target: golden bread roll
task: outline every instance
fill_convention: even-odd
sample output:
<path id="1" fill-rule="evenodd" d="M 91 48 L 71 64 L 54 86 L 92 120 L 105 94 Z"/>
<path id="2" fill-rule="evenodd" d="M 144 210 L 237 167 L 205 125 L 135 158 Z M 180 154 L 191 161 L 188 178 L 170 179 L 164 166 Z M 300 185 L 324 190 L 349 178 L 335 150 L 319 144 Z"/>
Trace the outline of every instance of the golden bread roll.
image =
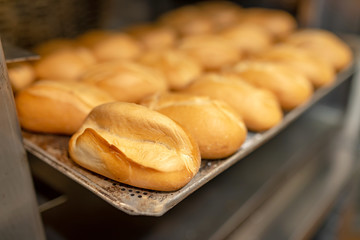
<path id="1" fill-rule="evenodd" d="M 283 63 L 300 71 L 309 79 L 316 88 L 330 85 L 334 82 L 335 78 L 335 72 L 333 68 L 326 62 L 325 62 L 320 58 L 315 55 L 310 54 L 308 51 L 289 45 L 278 45 L 271 48 L 264 52 L 259 54 L 258 59 L 263 60 Z"/>
<path id="2" fill-rule="evenodd" d="M 220 36 L 212 35 L 200 35 L 198 36 L 192 36 L 185 38 L 181 41 L 179 45 L 179 49 L 183 51 L 187 54 L 192 57 L 200 63 L 205 70 L 213 71 L 211 70 L 219 70 L 224 67 L 229 66 L 235 63 L 240 59 L 241 55 L 233 45 L 228 42 L 226 38 Z"/>
<path id="3" fill-rule="evenodd" d="M 256 87 L 267 89 L 274 93 L 278 99 L 282 108 L 285 110 L 290 110 L 304 103 L 312 96 L 313 90 L 311 82 L 301 73 L 293 69 L 288 68 L 286 65 L 278 63 L 264 62 L 253 60 L 255 61 L 248 61 L 240 62 L 234 66 L 230 72 L 234 73 Z"/>
<path id="4" fill-rule="evenodd" d="M 183 94 L 167 93 L 153 95 L 153 96 L 142 101 L 142 104 L 169 117 L 178 123 L 193 136 L 199 147 L 202 159 L 217 159 L 227 157 L 236 152 L 241 146 L 246 139 L 247 131 L 245 126 L 241 118 L 234 109 L 222 101 L 212 100 L 207 97 L 200 97 Z"/>
<path id="5" fill-rule="evenodd" d="M 29 87 L 19 92 L 15 98 L 16 106 L 21 126 L 25 129 L 36 132 L 60 134 L 72 134 L 79 129 L 88 114 L 94 107 L 104 103 L 116 101 L 105 92 L 90 85 L 76 82 L 64 82 L 40 80 Z"/>
<path id="6" fill-rule="evenodd" d="M 157 69 L 163 73 L 165 77 L 168 82 L 170 89 L 175 90 L 182 89 L 191 82 L 202 73 L 202 68 L 199 63 L 192 58 L 188 56 L 181 51 L 173 49 L 167 49 L 169 50 L 155 51 L 150 51 L 145 53 L 139 58 L 139 62 L 151 67 Z"/>
<path id="7" fill-rule="evenodd" d="M 266 30 L 276 39 L 281 39 L 285 37 L 291 33 L 296 29 L 297 25 L 296 21 L 294 17 L 288 13 L 282 10 L 271 9 L 259 8 L 247 8 L 242 11 L 243 16 L 242 17 L 241 22 L 255 24 L 262 27 Z"/>
<path id="8" fill-rule="evenodd" d="M 296 32 L 287 38 L 285 42 L 308 51 L 312 54 L 321 58 L 332 66 L 337 70 L 341 70 L 345 68 L 351 63 L 352 59 L 352 53 L 350 47 L 345 44 L 341 39 L 334 34 L 330 32 L 325 30 L 315 29 L 304 29 Z"/>
<path id="9" fill-rule="evenodd" d="M 147 49 L 153 50 L 156 49 L 166 49 L 174 46 L 177 39 L 176 31 L 174 29 L 164 26 L 158 26 L 154 24 L 143 24 L 139 25 L 136 25 L 126 29 L 126 32 L 138 40 Z"/>
<path id="10" fill-rule="evenodd" d="M 81 77 L 81 81 L 92 84 L 106 91 L 118 101 L 131 102 L 138 102 L 143 98 L 155 93 L 167 90 L 167 85 L 166 81 L 161 73 L 144 65 L 137 63 L 126 61 L 117 61 L 113 62 L 107 62 L 98 64 L 92 67 Z"/>
<path id="11" fill-rule="evenodd" d="M 201 160 L 198 147 L 189 135 L 177 124 L 166 116 L 150 110 L 142 106 L 130 103 L 115 102 L 97 107 L 91 112 L 83 125 L 71 138 L 69 144 L 69 154 L 74 161 L 83 167 L 99 174 L 120 182 L 141 188 L 162 191 L 173 191 L 179 189 L 188 183 L 199 170 Z"/>
<path id="12" fill-rule="evenodd" d="M 208 34 L 214 32 L 214 25 L 212 21 L 208 17 L 204 15 L 198 7 L 194 6 L 184 6 L 168 12 L 159 17 L 159 24 L 175 29 L 180 36 L 186 36 Z"/>
<path id="13" fill-rule="evenodd" d="M 237 24 L 230 28 L 228 28 L 221 32 L 220 34 L 224 37 L 239 50 L 239 52 L 249 55 L 255 54 L 263 51 L 268 48 L 272 45 L 272 38 L 270 34 L 260 26 L 252 24 L 246 24 Z"/>
<path id="14" fill-rule="evenodd" d="M 141 45 L 134 38 L 127 34 L 123 33 L 114 33 L 105 37 L 100 40 L 90 48 L 96 58 L 100 61 L 124 60 L 134 59 L 134 58 L 138 57 L 141 52 Z"/>
<path id="15" fill-rule="evenodd" d="M 41 79 L 61 80 L 65 80 L 76 81 L 86 68 L 96 63 L 96 60 L 92 54 L 88 49 L 77 47 L 79 48 L 65 49 L 55 51 L 46 55 L 39 60 L 35 62 L 34 67 L 37 77 Z"/>
<path id="16" fill-rule="evenodd" d="M 31 64 L 27 62 L 21 62 L 17 63 L 8 63 L 7 65 L 9 80 L 11 85 L 14 92 L 17 92 L 27 87 L 32 83 L 34 82 L 36 77 L 35 72 Z"/>
<path id="17" fill-rule="evenodd" d="M 76 47 L 78 47 L 77 42 L 71 39 L 63 38 L 56 38 L 44 42 L 38 45 L 33 49 L 35 53 L 39 54 L 40 56 L 44 56 L 48 54 L 50 54 L 55 51 L 66 49 L 72 49 Z"/>
<path id="18" fill-rule="evenodd" d="M 80 35 L 76 38 L 76 42 L 80 45 L 89 48 L 93 48 L 96 44 L 105 39 L 116 33 L 111 31 L 98 29 L 92 29 L 94 30 L 90 30 Z"/>
<path id="19" fill-rule="evenodd" d="M 202 76 L 181 92 L 184 93 L 201 96 L 207 96 L 218 100 L 222 100 L 235 109 L 242 118 L 247 128 L 252 131 L 264 131 L 269 129 L 281 122 L 283 115 L 279 102 L 273 93 L 267 90 L 254 87 L 234 74 L 227 74 L 223 73 L 217 74 L 207 74 Z"/>
<path id="20" fill-rule="evenodd" d="M 238 22 L 241 16 L 242 11 L 242 7 L 236 4 L 229 1 L 202 1 L 197 4 L 202 12 L 204 14 L 210 18 L 214 24 L 217 30 L 221 30 L 232 26 Z"/>

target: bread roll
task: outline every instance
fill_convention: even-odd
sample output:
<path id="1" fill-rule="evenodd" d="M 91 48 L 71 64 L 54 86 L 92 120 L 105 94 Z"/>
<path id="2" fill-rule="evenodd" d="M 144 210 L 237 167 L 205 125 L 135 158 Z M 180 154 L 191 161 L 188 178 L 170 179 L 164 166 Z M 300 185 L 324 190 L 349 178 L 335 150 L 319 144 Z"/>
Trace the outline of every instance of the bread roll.
<path id="1" fill-rule="evenodd" d="M 107 92 L 117 100 L 119 101 L 132 102 L 138 102 L 143 98 L 155 93 L 167 90 L 167 84 L 162 74 L 161 74 L 155 70 L 141 64 L 127 61 L 117 61 L 113 62 L 108 62 L 95 65 L 90 69 L 81 77 L 81 81 L 92 84 L 102 89 Z"/>
<path id="2" fill-rule="evenodd" d="M 271 48 L 264 52 L 259 54 L 258 59 L 282 63 L 294 68 L 299 71 L 300 71 L 311 81 L 313 85 L 317 88 L 330 85 L 334 82 L 335 78 L 335 72 L 333 68 L 326 62 L 317 56 L 311 54 L 306 50 L 289 45 L 283 45 L 278 45 Z"/>
<path id="3" fill-rule="evenodd" d="M 238 23 L 239 19 L 241 19 L 242 8 L 238 5 L 229 1 L 202 1 L 197 4 L 203 14 L 205 14 L 213 23 L 216 29 L 217 30 L 221 30 L 232 26 L 237 23 Z"/>
<path id="4" fill-rule="evenodd" d="M 230 72 L 234 73 L 256 87 L 267 89 L 274 93 L 278 99 L 282 108 L 285 110 L 290 110 L 304 103 L 312 96 L 313 90 L 312 84 L 310 82 L 304 75 L 297 71 L 289 68 L 285 65 L 279 63 L 275 63 L 256 61 L 249 61 L 251 60 L 241 62 L 235 65 Z"/>
<path id="5" fill-rule="evenodd" d="M 240 53 L 243 53 L 247 55 L 252 55 L 263 51 L 268 48 L 272 45 L 272 38 L 270 34 L 260 26 L 253 24 L 237 24 L 219 33 L 224 37 L 236 47 Z"/>
<path id="6" fill-rule="evenodd" d="M 80 35 L 76 38 L 76 42 L 80 45 L 91 49 L 92 48 L 97 44 L 107 38 L 115 34 L 116 33 L 111 31 L 98 29 L 92 29 L 94 30 L 90 30 Z"/>
<path id="7" fill-rule="evenodd" d="M 85 168 L 117 181 L 134 186 L 147 189 L 162 191 L 174 191 L 186 185 L 199 170 L 201 160 L 197 145 L 181 127 L 169 118 L 163 115 L 139 105 L 128 103 L 117 102 L 99 106 L 92 111 L 83 125 L 71 138 L 69 144 L 69 152 L 72 159 L 77 163 Z"/>
<path id="8" fill-rule="evenodd" d="M 14 92 L 17 92 L 27 87 L 32 83 L 35 81 L 36 75 L 35 77 L 35 72 L 31 64 L 27 62 L 20 62 L 18 63 L 8 63 L 7 65 L 9 80 L 11 85 Z"/>
<path id="9" fill-rule="evenodd" d="M 134 59 L 140 55 L 141 51 L 141 45 L 133 38 L 127 34 L 123 33 L 116 33 L 109 35 L 105 36 L 95 43 L 91 49 L 96 58 L 100 61 L 125 60 Z"/>
<path id="10" fill-rule="evenodd" d="M 136 25 L 126 29 L 126 32 L 135 38 L 141 43 L 143 44 L 146 49 L 152 50 L 161 49 L 165 49 L 170 48 L 174 46 L 177 39 L 176 31 L 174 29 L 164 26 L 158 26 L 154 24 L 142 24 L 140 25 Z"/>
<path id="11" fill-rule="evenodd" d="M 41 79 L 64 80 L 74 81 L 78 80 L 79 76 L 83 73 L 86 68 L 96 63 L 96 60 L 92 54 L 88 49 L 84 48 L 75 48 L 71 49 L 64 49 L 52 52 L 46 55 L 36 62 L 35 61 L 34 67 L 37 77 Z"/>
<path id="12" fill-rule="evenodd" d="M 231 65 L 235 63 L 240 59 L 241 55 L 233 45 L 223 37 L 215 35 L 203 35 L 199 36 L 193 36 L 185 38 L 182 40 L 178 48 L 183 51 L 196 60 L 202 65 L 205 70 L 212 71 L 220 70 L 223 67 Z"/>
<path id="13" fill-rule="evenodd" d="M 212 21 L 208 17 L 204 15 L 198 7 L 194 6 L 183 6 L 185 7 L 178 8 L 174 10 L 167 12 L 161 16 L 160 15 L 159 22 L 160 24 L 175 29 L 180 36 L 191 36 L 196 35 L 209 34 L 214 32 L 214 25 Z"/>
<path id="14" fill-rule="evenodd" d="M 242 118 L 247 128 L 253 131 L 262 131 L 267 130 L 278 124 L 282 119 L 283 114 L 279 102 L 273 93 L 267 90 L 254 87 L 233 74 L 222 74 L 207 74 L 202 76 L 181 92 L 184 93 L 202 96 L 207 96 L 218 100 L 222 100 L 235 109 Z"/>
<path id="15" fill-rule="evenodd" d="M 262 27 L 266 30 L 276 39 L 281 39 L 285 37 L 291 33 L 296 29 L 297 25 L 296 21 L 294 17 L 288 13 L 282 10 L 271 9 L 259 8 L 247 8 L 242 11 L 243 16 L 242 17 L 241 22 L 255 24 Z"/>
<path id="16" fill-rule="evenodd" d="M 330 32 L 325 30 L 315 29 L 304 29 L 296 32 L 290 36 L 286 39 L 286 43 L 306 50 L 310 53 L 316 56 L 321 58 L 327 62 L 331 65 L 338 71 L 348 67 L 352 60 L 352 53 L 350 48 L 338 37 L 334 34 Z"/>
<path id="17" fill-rule="evenodd" d="M 44 42 L 38 45 L 33 49 L 35 53 L 39 54 L 40 56 L 44 56 L 48 54 L 51 54 L 52 52 L 67 49 L 72 49 L 76 47 L 78 47 L 77 42 L 71 39 L 63 38 L 56 38 Z"/>
<path id="18" fill-rule="evenodd" d="M 105 103 L 115 101 L 108 94 L 92 86 L 86 84 L 74 82 L 69 82 L 47 81 L 43 80 L 36 83 L 18 93 L 15 98 L 18 115 L 21 126 L 25 129 L 36 132 L 62 134 L 72 134 L 77 131 L 90 111 L 96 106 Z"/>
<path id="19" fill-rule="evenodd" d="M 199 63 L 179 50 L 169 49 L 170 50 L 155 51 L 151 51 L 147 52 L 140 57 L 139 61 L 144 64 L 156 69 L 157 69 L 163 73 L 169 85 L 170 89 L 174 90 L 178 90 L 183 88 L 186 86 L 202 73 L 202 68 Z"/>
<path id="20" fill-rule="evenodd" d="M 242 120 L 236 111 L 222 101 L 212 100 L 210 98 L 171 93 L 164 93 L 155 95 L 148 99 L 142 101 L 142 104 L 167 116 L 177 122 L 183 127 L 192 135 L 199 146 L 201 157 L 207 159 L 216 159 L 228 157 L 239 149 L 245 140 L 247 133 L 246 128 Z"/>

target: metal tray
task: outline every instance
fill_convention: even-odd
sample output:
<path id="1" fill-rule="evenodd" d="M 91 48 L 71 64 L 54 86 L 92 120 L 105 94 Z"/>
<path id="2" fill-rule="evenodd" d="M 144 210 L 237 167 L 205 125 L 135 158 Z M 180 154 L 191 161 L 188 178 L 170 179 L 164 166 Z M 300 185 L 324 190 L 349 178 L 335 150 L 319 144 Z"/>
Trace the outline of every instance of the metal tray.
<path id="1" fill-rule="evenodd" d="M 284 128 L 320 99 L 352 75 L 354 71 L 354 65 L 339 73 L 335 82 L 332 86 L 317 90 L 309 101 L 305 104 L 285 114 L 283 121 L 278 125 L 267 131 L 262 133 L 249 133 L 245 142 L 241 148 L 235 154 L 228 158 L 219 160 L 203 160 L 201 166 L 200 170 L 190 182 L 180 190 L 172 192 L 161 192 L 142 189 L 122 184 L 87 170 L 79 166 L 71 160 L 68 154 L 68 145 L 69 137 L 63 136 L 44 134 L 37 134 L 23 131 L 24 143 L 26 149 L 34 155 L 59 171 L 82 185 L 117 208 L 131 215 L 139 215 L 160 216 L 162 215 L 193 192 L 253 151 L 261 145 L 270 139 Z"/>

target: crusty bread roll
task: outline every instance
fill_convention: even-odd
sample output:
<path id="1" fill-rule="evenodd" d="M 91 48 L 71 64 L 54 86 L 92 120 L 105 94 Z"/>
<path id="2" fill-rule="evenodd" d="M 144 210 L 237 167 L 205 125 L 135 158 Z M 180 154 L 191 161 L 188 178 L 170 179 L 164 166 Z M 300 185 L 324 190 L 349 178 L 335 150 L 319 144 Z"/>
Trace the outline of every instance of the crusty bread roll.
<path id="1" fill-rule="evenodd" d="M 174 46 L 177 40 L 177 35 L 175 30 L 169 27 L 152 24 L 142 24 L 138 25 L 135 25 L 128 28 L 126 32 L 138 40 L 145 48 L 150 50 L 159 49 L 165 49 L 170 48 Z"/>
<path id="2" fill-rule="evenodd" d="M 272 45 L 272 36 L 265 30 L 261 27 L 257 25 L 253 24 L 248 24 L 240 23 L 242 24 L 237 24 L 231 27 L 226 29 L 220 33 L 225 38 L 238 49 L 238 51 L 247 55 L 250 55 L 258 53 L 268 48 Z"/>
<path id="3" fill-rule="evenodd" d="M 167 49 L 169 50 L 151 51 L 147 52 L 142 55 L 139 59 L 140 62 L 153 68 L 157 69 L 163 73 L 169 85 L 169 88 L 173 90 L 178 90 L 183 88 L 186 86 L 202 73 L 202 68 L 198 62 L 181 51 L 173 49 Z"/>
<path id="4" fill-rule="evenodd" d="M 288 13 L 282 10 L 273 9 L 259 8 L 247 8 L 242 11 L 243 16 L 242 17 L 241 22 L 255 24 L 262 27 L 266 30 L 276 39 L 281 39 L 285 37 L 291 33 L 296 29 L 297 25 L 296 21 L 294 17 Z"/>
<path id="5" fill-rule="evenodd" d="M 15 98 L 18 115 L 21 126 L 25 129 L 36 132 L 60 134 L 72 134 L 79 129 L 87 115 L 94 107 L 104 103 L 116 101 L 105 92 L 90 85 L 74 82 L 47 81 L 43 80 L 35 83 L 29 87 L 19 92 Z"/>
<path id="6" fill-rule="evenodd" d="M 134 38 L 129 35 L 125 33 L 112 33 L 114 34 L 107 35 L 103 37 L 93 45 L 91 49 L 95 57 L 100 61 L 124 60 L 135 59 L 141 52 L 141 45 Z"/>
<path id="7" fill-rule="evenodd" d="M 43 57 L 39 60 L 34 63 L 34 67 L 37 77 L 41 79 L 64 80 L 74 81 L 78 80 L 79 76 L 83 73 L 86 68 L 96 63 L 96 60 L 92 54 L 88 49 L 77 47 L 79 48 L 66 49 L 62 49 L 48 54 Z"/>
<path id="8" fill-rule="evenodd" d="M 81 82 L 86 82 L 94 85 L 104 90 L 119 101 L 132 102 L 138 102 L 143 98 L 160 91 L 165 91 L 168 87 L 166 81 L 161 73 L 144 65 L 138 63 L 126 61 L 115 61 L 113 62 L 109 62 L 101 63 L 91 67 L 81 78 Z"/>
<path id="9" fill-rule="evenodd" d="M 205 159 L 217 159 L 227 157 L 236 152 L 241 146 L 246 139 L 247 131 L 245 126 L 241 118 L 234 109 L 222 101 L 212 100 L 207 97 L 200 97 L 183 94 L 167 93 L 153 95 L 153 96 L 142 101 L 142 104 L 167 116 L 177 122 L 183 127 L 192 135 L 199 146 L 201 157 Z"/>
<path id="10" fill-rule="evenodd" d="M 214 32 L 214 25 L 212 21 L 208 17 L 203 14 L 199 8 L 193 5 L 190 5 L 182 7 L 167 12 L 161 16 L 160 16 L 159 20 L 159 24 L 175 29 L 180 36 L 189 36 L 207 34 Z"/>
<path id="11" fill-rule="evenodd" d="M 287 43 L 309 51 L 312 54 L 321 58 L 325 61 L 332 65 L 335 69 L 339 71 L 347 67 L 351 63 L 352 59 L 352 54 L 351 50 L 339 37 L 332 33 L 328 31 L 319 29 L 304 29 L 296 32 L 291 35 L 287 38 L 285 42 Z"/>
<path id="12" fill-rule="evenodd" d="M 115 32 L 106 30 L 98 29 L 94 29 L 85 32 L 81 34 L 75 39 L 78 44 L 85 47 L 89 48 L 93 48 L 96 44 L 105 39 L 115 34 Z"/>
<path id="13" fill-rule="evenodd" d="M 217 30 L 221 30 L 232 26 L 238 22 L 242 15 L 242 7 L 237 4 L 234 3 L 229 1 L 202 1 L 197 4 L 203 14 L 204 14 L 209 18 L 210 18 L 214 25 L 216 29 Z"/>
<path id="14" fill-rule="evenodd" d="M 254 87 L 234 74 L 227 74 L 223 73 L 217 74 L 211 73 L 213 74 L 207 74 L 200 77 L 189 86 L 180 92 L 184 93 L 202 96 L 207 96 L 218 100 L 222 100 L 235 109 L 243 119 L 246 126 L 249 130 L 256 131 L 262 131 L 267 130 L 278 124 L 282 120 L 283 114 L 279 102 L 273 93 L 267 90 Z"/>
<path id="15" fill-rule="evenodd" d="M 174 191 L 186 185 L 199 170 L 201 160 L 198 147 L 188 134 L 175 122 L 163 115 L 139 105 L 129 103 L 115 102 L 97 107 L 91 112 L 83 125 L 71 138 L 69 144 L 69 152 L 72 159 L 77 163 L 85 168 L 117 181 L 134 186 L 147 189 L 163 191 Z"/>
<path id="16" fill-rule="evenodd" d="M 9 80 L 11 85 L 14 92 L 17 92 L 27 87 L 32 83 L 34 82 L 36 77 L 35 72 L 31 64 L 27 62 L 20 62 L 16 63 L 8 63 L 7 65 Z"/>
<path id="17" fill-rule="evenodd" d="M 78 47 L 77 42 L 71 39 L 63 38 L 55 38 L 41 43 L 34 47 L 33 51 L 41 56 L 44 56 L 48 54 L 50 54 L 55 51 L 66 49 L 72 49 L 76 47 Z"/>
<path id="18" fill-rule="evenodd" d="M 285 110 L 290 110 L 304 103 L 312 96 L 313 90 L 311 82 L 301 73 L 293 69 L 287 67 L 286 65 L 278 63 L 265 62 L 253 60 L 247 60 L 249 61 L 244 61 L 237 64 L 229 71 L 236 74 L 251 84 L 257 87 L 267 89 L 274 93 L 278 99 L 282 108 Z"/>
<path id="19" fill-rule="evenodd" d="M 184 38 L 180 43 L 179 49 L 183 51 L 196 60 L 202 65 L 205 70 L 213 71 L 219 70 L 224 67 L 229 66 L 235 63 L 240 59 L 241 55 L 233 45 L 225 38 L 221 36 L 213 35 L 200 35 L 196 36 L 192 36 Z"/>
<path id="20" fill-rule="evenodd" d="M 322 59 L 315 55 L 310 54 L 309 52 L 303 49 L 292 46 L 291 45 L 281 44 L 282 45 L 277 45 L 259 54 L 257 58 L 263 60 L 283 63 L 300 71 L 309 79 L 316 88 L 330 85 L 334 82 L 335 78 L 335 72 L 331 65 L 330 65 Z"/>

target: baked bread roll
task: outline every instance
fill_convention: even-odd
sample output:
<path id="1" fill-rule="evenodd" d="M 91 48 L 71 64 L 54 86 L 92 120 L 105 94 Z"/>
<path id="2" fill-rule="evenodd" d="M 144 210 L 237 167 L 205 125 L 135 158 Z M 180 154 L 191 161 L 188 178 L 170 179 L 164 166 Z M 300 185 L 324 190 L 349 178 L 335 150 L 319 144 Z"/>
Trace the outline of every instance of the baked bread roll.
<path id="1" fill-rule="evenodd" d="M 236 4 L 229 1 L 202 1 L 197 4 L 203 14 L 205 14 L 213 23 L 217 31 L 220 30 L 230 27 L 237 23 L 241 19 L 242 11 L 242 7 Z"/>
<path id="2" fill-rule="evenodd" d="M 246 55 L 252 55 L 263 51 L 268 48 L 272 45 L 272 36 L 265 30 L 261 27 L 257 25 L 253 24 L 247 24 L 241 23 L 243 24 L 237 24 L 232 27 L 226 29 L 220 33 L 224 37 L 233 45 L 237 48 L 240 53 L 244 53 Z"/>
<path id="3" fill-rule="evenodd" d="M 183 51 L 187 54 L 192 57 L 202 65 L 205 70 L 211 71 L 215 71 L 219 70 L 224 67 L 229 66 L 235 63 L 240 59 L 241 55 L 234 46 L 223 37 L 215 35 L 201 35 L 199 36 L 192 36 L 185 38 L 180 42 L 179 49 Z"/>
<path id="4" fill-rule="evenodd" d="M 262 27 L 266 30 L 276 39 L 281 39 L 285 37 L 291 33 L 296 29 L 297 25 L 296 21 L 294 17 L 288 13 L 282 10 L 271 9 L 259 8 L 247 8 L 242 11 L 243 16 L 242 17 L 241 22 L 255 24 Z"/>
<path id="5" fill-rule="evenodd" d="M 96 63 L 96 60 L 92 54 L 87 48 L 80 48 L 64 49 L 58 50 L 48 54 L 43 57 L 39 60 L 34 63 L 34 69 L 36 74 L 38 78 L 42 79 L 63 80 L 76 81 L 86 68 Z"/>
<path id="6" fill-rule="evenodd" d="M 15 100 L 20 123 L 24 129 L 36 132 L 60 134 L 72 134 L 79 129 L 89 112 L 96 106 L 105 103 L 115 101 L 107 93 L 95 87 L 86 84 L 74 82 L 70 82 L 48 81 L 42 80 L 35 83 L 29 87 L 21 91 L 16 95 Z"/>
<path id="7" fill-rule="evenodd" d="M 178 90 L 183 88 L 198 77 L 202 72 L 202 68 L 199 63 L 192 58 L 188 56 L 181 51 L 173 49 L 167 49 L 169 50 L 151 51 L 147 52 L 142 55 L 139 59 L 140 62 L 144 64 L 153 68 L 157 69 L 163 73 L 168 83 L 170 89 L 174 90 Z"/>
<path id="8" fill-rule="evenodd" d="M 333 68 L 328 63 L 323 61 L 322 59 L 315 55 L 310 54 L 309 52 L 303 49 L 295 47 L 290 45 L 282 44 L 283 45 L 278 45 L 271 48 L 266 51 L 259 54 L 258 59 L 263 60 L 283 63 L 301 72 L 311 81 L 313 85 L 317 88 L 330 85 L 334 82 L 335 78 L 335 72 Z"/>
<path id="9" fill-rule="evenodd" d="M 66 49 L 72 49 L 78 47 L 77 42 L 71 39 L 63 38 L 56 38 L 44 42 L 34 47 L 33 51 L 41 56 L 44 56 L 51 53 L 55 51 Z"/>
<path id="10" fill-rule="evenodd" d="M 125 60 L 134 59 L 141 53 L 141 45 L 133 38 L 129 35 L 124 33 L 112 33 L 114 34 L 107 35 L 103 37 L 96 43 L 90 48 L 96 58 L 100 61 Z"/>
<path id="11" fill-rule="evenodd" d="M 103 40 L 115 34 L 116 33 L 111 31 L 99 29 L 92 29 L 94 30 L 85 31 L 87 32 L 81 34 L 76 38 L 76 42 L 80 45 L 91 49 L 92 48 L 97 44 Z"/>
<path id="12" fill-rule="evenodd" d="M 179 189 L 188 183 L 199 170 L 201 160 L 198 147 L 188 134 L 177 124 L 166 116 L 150 110 L 142 106 L 130 103 L 115 102 L 97 107 L 91 112 L 83 125 L 71 138 L 69 144 L 69 154 L 75 162 L 85 168 L 117 181 L 141 188 L 162 191 L 173 191 Z"/>
<path id="13" fill-rule="evenodd" d="M 207 34 L 214 32 L 214 24 L 207 16 L 203 14 L 199 8 L 193 5 L 189 5 L 175 9 L 176 10 L 169 11 L 162 15 L 159 19 L 159 24 L 175 29 L 180 36 L 187 36 Z"/>
<path id="14" fill-rule="evenodd" d="M 27 62 L 20 62 L 16 63 L 8 63 L 7 66 L 8 74 L 10 83 L 14 92 L 17 92 L 27 87 L 32 83 L 34 82 L 36 77 L 35 72 L 31 64 Z"/>
<path id="15" fill-rule="evenodd" d="M 81 81 L 92 84 L 102 89 L 107 92 L 118 101 L 133 102 L 138 102 L 143 98 L 155 93 L 167 90 L 168 87 L 166 81 L 161 73 L 149 67 L 137 63 L 125 61 L 116 61 L 114 62 L 107 62 L 98 64 L 92 67 L 81 77 Z"/>
<path id="16" fill-rule="evenodd" d="M 285 110 L 290 110 L 304 103 L 312 96 L 313 90 L 311 82 L 301 73 L 293 69 L 287 67 L 286 65 L 278 63 L 264 62 L 253 60 L 244 61 L 237 64 L 229 71 L 234 73 L 256 87 L 267 89 L 274 93 L 278 99 L 282 108 Z"/>
<path id="17" fill-rule="evenodd" d="M 321 58 L 327 62 L 331 65 L 338 71 L 348 67 L 352 60 L 352 53 L 350 48 L 338 37 L 334 34 L 330 32 L 325 30 L 315 29 L 304 29 L 296 32 L 287 38 L 285 42 L 308 51 L 312 54 Z"/>
<path id="18" fill-rule="evenodd" d="M 220 74 L 207 74 L 202 76 L 181 92 L 194 95 L 207 96 L 218 100 L 222 100 L 235 109 L 242 118 L 247 128 L 252 131 L 264 131 L 269 129 L 278 124 L 282 120 L 283 114 L 279 102 L 273 93 L 267 90 L 254 87 L 234 74 L 228 74 L 222 73 Z"/>
<path id="19" fill-rule="evenodd" d="M 165 93 L 160 95 L 158 94 L 142 101 L 142 104 L 169 117 L 178 123 L 193 136 L 199 147 L 202 159 L 217 159 L 227 157 L 236 152 L 241 146 L 246 139 L 247 131 L 241 117 L 237 114 L 235 110 L 222 101 L 212 100 L 210 98 L 171 93 Z"/>
<path id="20" fill-rule="evenodd" d="M 143 24 L 139 25 L 136 25 L 126 29 L 126 32 L 132 36 L 140 42 L 145 48 L 150 50 L 161 49 L 165 49 L 170 48 L 174 46 L 177 39 L 176 31 L 174 29 L 164 26 L 160 26 L 153 24 Z"/>

